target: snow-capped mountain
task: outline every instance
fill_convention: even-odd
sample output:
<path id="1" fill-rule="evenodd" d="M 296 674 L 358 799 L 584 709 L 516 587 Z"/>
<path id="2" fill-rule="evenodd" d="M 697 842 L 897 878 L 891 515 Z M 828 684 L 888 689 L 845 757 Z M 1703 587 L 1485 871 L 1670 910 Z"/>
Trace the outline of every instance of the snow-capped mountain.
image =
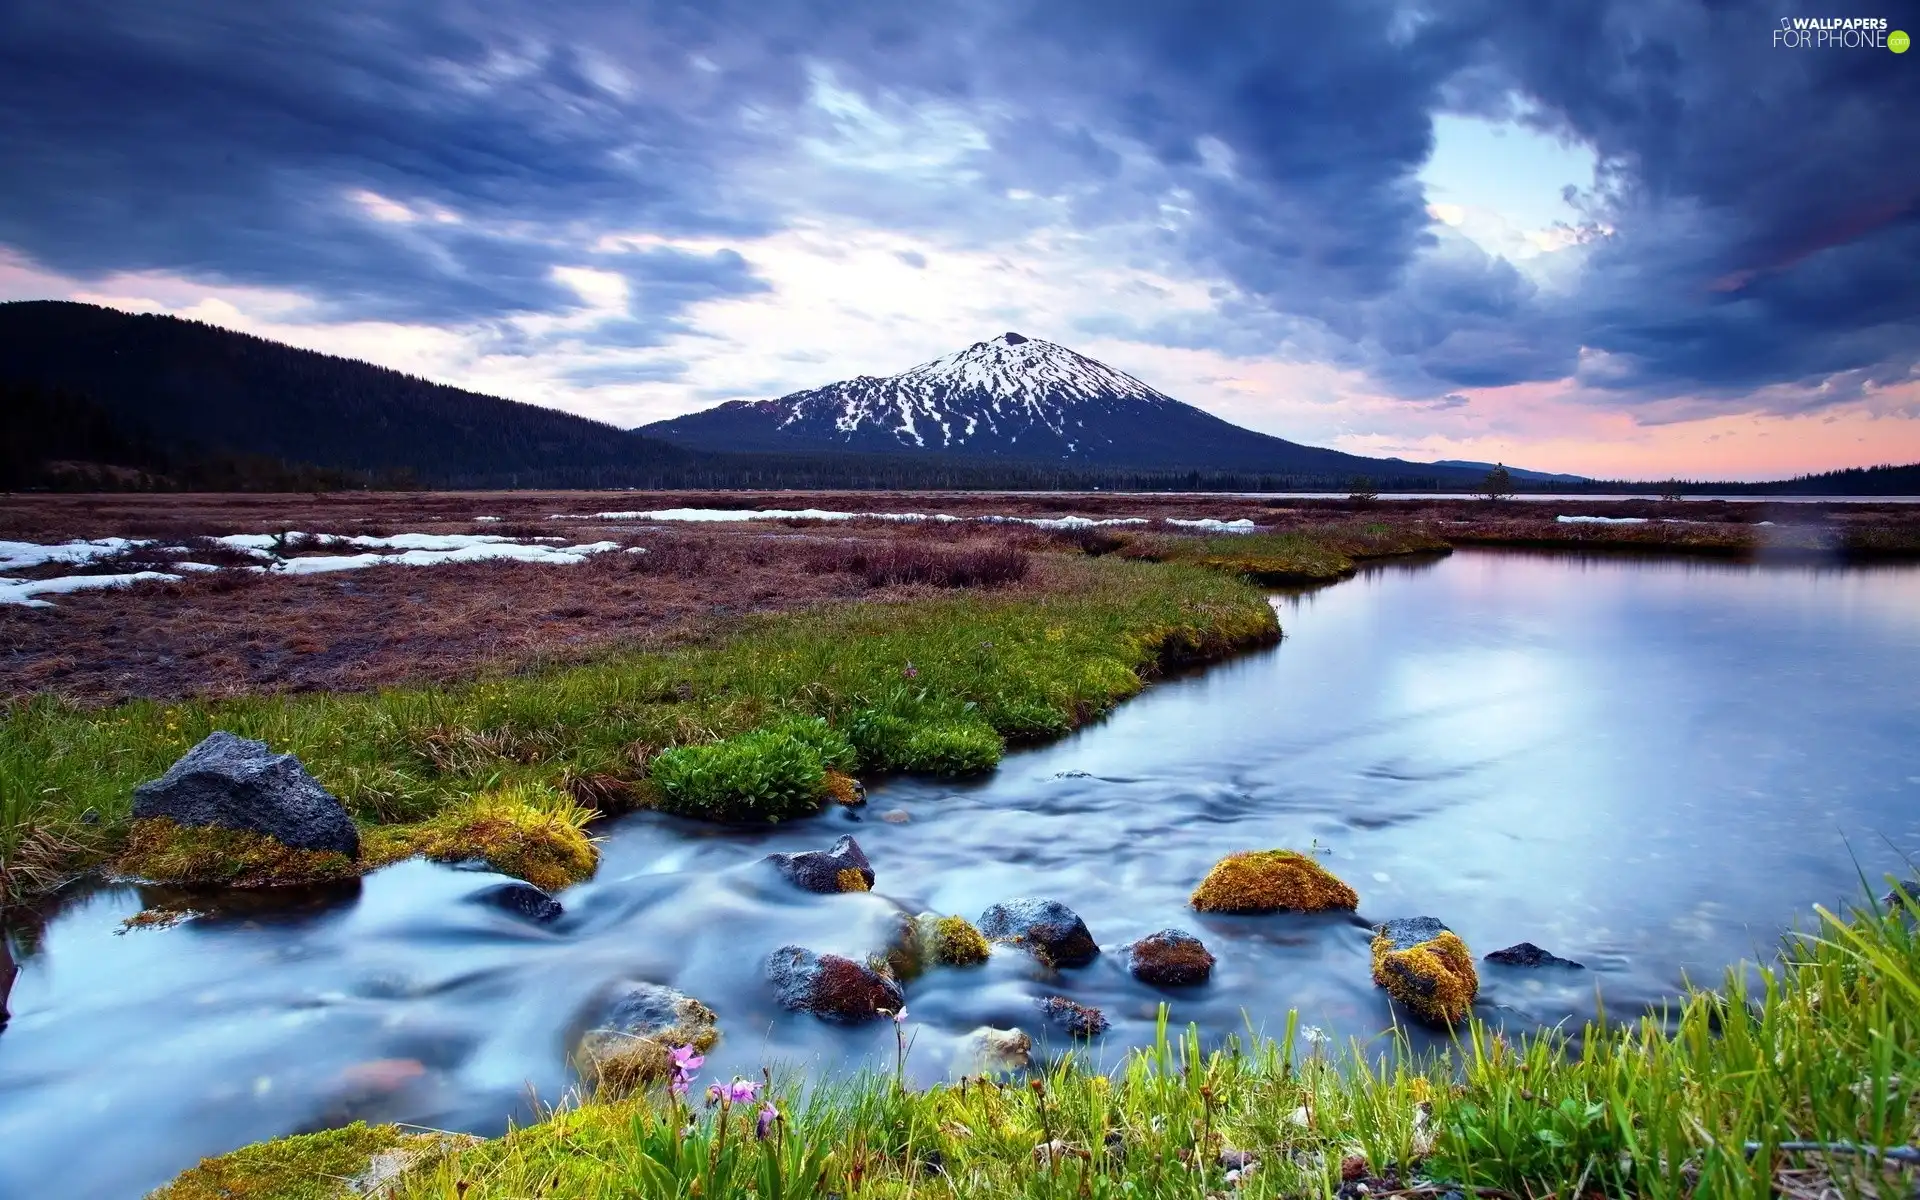
<path id="1" fill-rule="evenodd" d="M 1009 332 L 889 377 L 863 376 L 770 400 L 729 402 L 708 410 L 645 426 L 635 431 L 693 448 L 726 451 L 846 451 L 986 457 L 1160 469 L 1235 469 L 1388 478 L 1416 473 L 1432 477 L 1434 469 L 1400 460 L 1369 459 L 1301 445 L 1236 426 L 1186 404 L 1121 371 L 1052 342 Z"/>

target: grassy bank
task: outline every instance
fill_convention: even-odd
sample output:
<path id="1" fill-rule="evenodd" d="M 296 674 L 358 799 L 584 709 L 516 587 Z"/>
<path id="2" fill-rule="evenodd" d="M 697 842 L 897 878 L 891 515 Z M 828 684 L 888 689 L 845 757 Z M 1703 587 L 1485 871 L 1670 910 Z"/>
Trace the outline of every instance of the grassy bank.
<path id="1" fill-rule="evenodd" d="M 1237 576 L 1258 584 L 1276 586 L 1333 582 L 1350 576 L 1367 560 L 1416 553 L 1446 553 L 1451 546 L 1424 522 L 1353 521 L 1278 532 L 1222 535 L 1209 537 L 1152 536 L 1129 539 L 1118 548 L 1125 557 L 1196 566 Z"/>
<path id="2" fill-rule="evenodd" d="M 41 696 L 7 709 L 0 735 L 0 897 L 31 895 L 74 869 L 120 852 L 130 829 L 131 792 L 216 728 L 293 752 L 366 828 L 408 831 L 374 839 L 365 866 L 424 847 L 450 853 L 447 821 L 503 795 L 517 805 L 513 818 L 556 829 L 588 810 L 606 812 L 647 805 L 734 819 L 777 819 L 816 808 L 847 783 L 842 772 L 968 772 L 991 768 L 1007 744 L 1059 735 L 1132 695 L 1163 662 L 1214 658 L 1275 638 L 1275 616 L 1259 591 L 1216 573 L 1180 566 L 1048 555 L 1046 586 L 1016 594 L 967 592 L 904 603 L 853 604 L 740 620 L 698 644 L 650 653 L 612 653 L 586 665 L 449 686 L 354 694 L 312 693 L 170 703 L 142 701 L 87 711 Z M 261 862 L 262 846 L 178 846 L 158 832 L 138 840 L 138 871 L 153 878 L 264 881 L 283 866 L 302 879 L 339 872 L 341 864 Z"/>
<path id="3" fill-rule="evenodd" d="M 1452 1051 L 1422 1059 L 1382 1046 L 1324 1055 L 1296 1040 L 1291 1017 L 1284 1037 L 1204 1053 L 1195 1036 L 1168 1037 L 1103 1073 L 1071 1057 L 1025 1080 L 971 1081 L 912 1092 L 879 1075 L 799 1094 L 775 1086 L 775 1119 L 760 1138 L 761 1101 L 703 1108 L 658 1093 L 613 1104 L 587 1103 L 494 1141 L 423 1152 L 398 1193 L 407 1200 L 734 1196 L 1184 1197 L 1412 1196 L 1725 1198 L 1909 1196 L 1920 1173 L 1858 1153 L 1794 1150 L 1797 1142 L 1897 1148 L 1920 1141 L 1920 944 L 1911 907 L 1896 913 L 1825 914 L 1811 935 L 1790 939 L 1778 966 L 1730 972 L 1722 990 L 1687 994 L 1670 1018 L 1586 1029 L 1577 1050 L 1555 1032 L 1510 1043 L 1476 1021 L 1464 1027 Z M 265 1144 L 187 1172 L 162 1199 L 334 1197 L 338 1187 L 297 1168 L 310 1156 L 335 1177 L 357 1170 L 341 1148 L 402 1144 L 403 1134 L 391 1129 L 339 1131 Z M 298 1177 L 299 1187 L 247 1185 Z"/>

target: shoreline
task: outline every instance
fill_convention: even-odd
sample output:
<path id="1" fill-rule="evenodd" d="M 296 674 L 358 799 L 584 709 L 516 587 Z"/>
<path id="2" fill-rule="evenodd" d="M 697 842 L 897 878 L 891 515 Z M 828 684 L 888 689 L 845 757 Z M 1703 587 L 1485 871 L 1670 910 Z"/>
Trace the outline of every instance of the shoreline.
<path id="1" fill-rule="evenodd" d="M 1711 1031 L 1724 1049 L 1731 1004 L 1704 992 L 1687 996 L 1677 1035 L 1646 1024 L 1585 1032 L 1576 1058 L 1550 1032 L 1506 1044 L 1476 1023 L 1463 1027 L 1459 1061 L 1397 1062 L 1378 1075 L 1361 1060 L 1310 1054 L 1304 1070 L 1290 1039 L 1252 1044 L 1243 1054 L 1203 1055 L 1176 1036 L 1102 1077 L 1070 1061 L 1047 1072 L 1041 1092 L 988 1085 L 893 1094 L 878 1077 L 837 1093 L 839 1102 L 810 1107 L 791 1097 L 778 1104 L 784 1139 L 800 1129 L 838 1154 L 836 1187 L 784 1193 L 893 1196 L 932 1186 L 969 1195 L 1077 1193 L 1082 1181 L 1151 1183 L 1142 1195 L 1193 1195 L 1196 1186 L 1250 1194 L 1334 1194 L 1359 1178 L 1409 1185 L 1417 1172 L 1452 1183 L 1499 1188 L 1583 1185 L 1606 1179 L 1609 1154 L 1617 1165 L 1641 1137 L 1665 1156 L 1656 1171 L 1637 1161 L 1631 1179 L 1645 1195 L 1763 1195 L 1775 1185 L 1773 1154 L 1715 1157 L 1718 1141 L 1704 1144 L 1684 1123 L 1653 1131 L 1581 1108 L 1561 1129 L 1564 1097 L 1595 1095 L 1601 1084 L 1625 1089 L 1622 1102 L 1644 1100 L 1663 1118 L 1707 1120 L 1705 1127 L 1719 1132 L 1728 1122 L 1770 1145 L 1783 1140 L 1860 1140 L 1855 1105 L 1836 1115 L 1818 1111 L 1791 1128 L 1743 1108 L 1690 1111 L 1658 1090 L 1682 1079 L 1697 1090 L 1730 1068 L 1685 1041 Z M 691 1137 L 663 1117 L 673 1106 L 657 1093 L 608 1105 L 589 1103 L 541 1124 L 477 1145 L 410 1141 L 401 1130 L 345 1131 L 264 1142 L 201 1165 L 158 1194 L 172 1200 L 201 1200 L 214 1179 L 249 1182 L 247 1195 L 305 1197 L 292 1178 L 269 1184 L 292 1164 L 296 1177 L 309 1181 L 318 1154 L 331 1164 L 344 1149 L 362 1166 L 376 1155 L 404 1149 L 415 1154 L 400 1196 L 519 1196 L 544 1183 L 547 1195 L 591 1195 L 620 1179 L 638 1187 L 632 1162 L 607 1175 L 604 1154 L 579 1148 L 634 1140 L 651 1147 L 672 1145 L 708 1162 L 709 1186 L 730 1129 L 742 1170 L 762 1168 L 770 1156 L 794 1153 L 786 1140 L 770 1151 L 740 1114 L 702 1115 Z M 1363 526 L 1333 537 L 1184 538 L 1169 549 L 1154 542 L 1063 560 L 1106 580 L 1158 578 L 1170 594 L 1186 589 L 1218 601 L 1221 611 L 1196 613 L 1189 604 L 1185 626 L 1144 619 L 1155 597 L 1137 598 L 1132 623 L 1101 620 L 1059 638 L 1087 659 L 1108 659 L 1115 632 L 1130 640 L 1129 683 L 1111 680 L 1085 699 L 1053 711 L 1063 726 L 1027 729 L 1007 720 L 994 726 L 1003 743 L 1057 735 L 1106 710 L 1178 660 L 1209 662 L 1267 642 L 1268 634 L 1248 628 L 1220 636 L 1250 592 L 1271 623 L 1273 611 L 1243 576 L 1319 584 L 1346 578 L 1370 559 L 1446 551 L 1446 544 L 1403 544 L 1404 529 L 1372 533 Z M 1820 970 L 1882 979 L 1891 995 L 1876 992 L 1871 1018 L 1881 1027 L 1907 1031 L 1896 1051 L 1914 1057 L 1917 997 L 1899 1001 L 1898 980 L 1918 976 L 1915 947 L 1897 920 L 1874 923 L 1857 918 L 1848 924 L 1829 922 L 1828 936 L 1845 947 L 1854 936 L 1876 952 L 1822 962 Z M 1807 1044 L 1786 1047 L 1873 1077 L 1876 1062 L 1849 1062 L 1846 1046 L 1822 1040 L 1819 986 L 1783 972 L 1780 988 L 1763 988 L 1761 1026 L 1790 1016 Z M 850 613 L 873 609 L 925 632 L 925 606 L 1019 608 L 1048 600 L 962 594 L 930 601 L 915 597 L 898 606 L 860 605 L 747 619 L 746 628 L 845 621 Z M 334 696 L 287 695 L 161 705 L 136 700 L 149 732 L 168 710 L 199 710 L 209 728 L 218 712 L 255 709 L 251 719 L 273 725 L 272 711 L 377 704 L 384 693 Z M 1724 547 L 1676 547 L 1581 539 L 1584 544 L 1467 543 L 1476 548 L 1550 552 L 1704 553 L 1726 558 Z M 522 686 L 609 669 L 604 663 L 456 685 L 453 691 Z M 946 1127 L 993 1118 L 1006 1125 L 988 1144 L 952 1134 Z M 770 710 L 764 695 L 760 704 L 732 714 L 735 738 L 762 726 Z M 1295 556 L 1297 573 L 1261 571 L 1254 560 L 1279 550 Z M 1542 1128 L 1583 1153 L 1551 1153 L 1525 1145 Z M 1526 1111 L 1517 1125 L 1483 1123 L 1496 1104 Z M 199 726 L 180 719 L 167 744 L 184 749 Z M 725 654 L 726 637 L 669 655 Z M 904 656 L 923 670 L 945 664 L 918 649 Z M 1230 1166 L 1231 1152 L 1261 1163 L 1256 1171 Z M 1122 1131 L 1118 1156 L 1104 1151 L 1114 1130 Z M 734 1186 L 769 1195 L 743 1173 Z M 1343 1180 L 1358 1156 L 1367 1174 Z M 885 1129 L 868 1120 L 877 1111 L 892 1114 Z M 912 1152 L 915 1141 L 936 1151 L 936 1159 Z M 1186 1122 L 1185 1143 L 1164 1133 Z M 127 718 L 126 710 L 94 710 L 95 716 Z M 1728 1190 L 1702 1191 L 1709 1176 Z M 975 1178 L 979 1187 L 957 1187 L 956 1178 Z M 972 1177 L 953 1174 L 962 1163 L 971 1164 Z M 1171 1157 L 1178 1171 L 1154 1169 Z M 646 780 L 615 780 L 629 788 Z M 1716 1093 L 1713 1105 L 1734 1103 Z M 1633 526 L 1593 526 L 1604 532 Z"/>

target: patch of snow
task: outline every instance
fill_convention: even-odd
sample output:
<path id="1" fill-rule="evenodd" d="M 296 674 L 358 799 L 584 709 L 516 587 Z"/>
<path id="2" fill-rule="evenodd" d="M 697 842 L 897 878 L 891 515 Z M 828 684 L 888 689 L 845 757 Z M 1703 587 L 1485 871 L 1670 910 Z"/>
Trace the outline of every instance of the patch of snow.
<path id="1" fill-rule="evenodd" d="M 981 517 L 982 521 L 993 523 L 1020 523 L 1048 529 L 1076 529 L 1118 525 L 1139 525 L 1148 523 L 1146 518 L 1114 518 L 1096 519 L 1073 515 L 1059 518 L 1042 518 L 1011 516 L 995 516 Z"/>
<path id="2" fill-rule="evenodd" d="M 1558 523 L 1580 524 L 1584 523 L 1597 524 L 1640 524 L 1647 523 L 1648 519 L 1643 517 L 1615 517 L 1576 515 L 1560 515 L 1555 518 Z"/>
<path id="3" fill-rule="evenodd" d="M 56 545 L 41 545 L 35 543 L 0 541 L 0 570 L 34 567 L 50 563 L 81 564 L 118 553 L 132 547 L 150 545 L 149 541 L 111 537 L 93 540 L 78 540 Z"/>
<path id="4" fill-rule="evenodd" d="M 1248 533 L 1256 531 L 1258 526 L 1249 519 L 1239 519 L 1228 522 L 1210 518 L 1200 519 L 1192 519 L 1166 518 L 1166 523 L 1176 526 L 1232 533 Z"/>
<path id="5" fill-rule="evenodd" d="M 283 534 L 244 534 L 224 535 L 211 540 L 235 549 L 246 551 L 270 551 L 285 540 L 305 536 L 297 531 L 289 531 Z"/>
<path id="6" fill-rule="evenodd" d="M 525 541 L 550 542 L 563 542 L 564 538 L 548 537 L 521 539 L 498 535 L 435 535 L 414 533 L 382 537 L 368 536 L 339 537 L 335 536 L 323 536 L 322 541 L 330 545 L 348 545 L 372 549 L 425 550 L 455 550 L 474 546 L 519 543 Z"/>
<path id="7" fill-rule="evenodd" d="M 176 561 L 168 564 L 171 569 L 198 572 L 213 572 L 222 569 L 217 565 L 186 561 Z"/>
<path id="8" fill-rule="evenodd" d="M 602 541 L 572 546 L 527 545 L 514 543 L 471 544 L 449 549 L 411 549 L 392 554 L 371 553 L 356 555 L 296 557 L 279 564 L 273 569 L 276 574 L 303 575 L 390 565 L 422 566 L 504 559 L 553 565 L 572 565 L 582 562 L 591 555 L 621 549 L 619 542 Z"/>
<path id="9" fill-rule="evenodd" d="M 153 571 L 141 571 L 125 574 L 69 576 L 49 579 L 0 582 L 0 603 L 13 604 L 31 607 L 50 607 L 49 602 L 33 598 L 43 594 L 60 594 L 83 590 L 123 587 L 143 581 L 179 581 L 179 575 Z"/>
<path id="10" fill-rule="evenodd" d="M 478 516 L 472 519 L 477 522 L 497 522 L 503 519 L 497 516 Z"/>

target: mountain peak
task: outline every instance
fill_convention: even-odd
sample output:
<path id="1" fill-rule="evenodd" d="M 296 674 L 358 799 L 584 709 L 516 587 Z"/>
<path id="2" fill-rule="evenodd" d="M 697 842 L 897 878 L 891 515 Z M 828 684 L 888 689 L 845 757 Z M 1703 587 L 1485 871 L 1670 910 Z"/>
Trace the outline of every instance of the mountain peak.
<path id="1" fill-rule="evenodd" d="M 1030 340 L 1016 332 L 1008 331 L 996 340 L 1010 346 L 1022 344 Z"/>

